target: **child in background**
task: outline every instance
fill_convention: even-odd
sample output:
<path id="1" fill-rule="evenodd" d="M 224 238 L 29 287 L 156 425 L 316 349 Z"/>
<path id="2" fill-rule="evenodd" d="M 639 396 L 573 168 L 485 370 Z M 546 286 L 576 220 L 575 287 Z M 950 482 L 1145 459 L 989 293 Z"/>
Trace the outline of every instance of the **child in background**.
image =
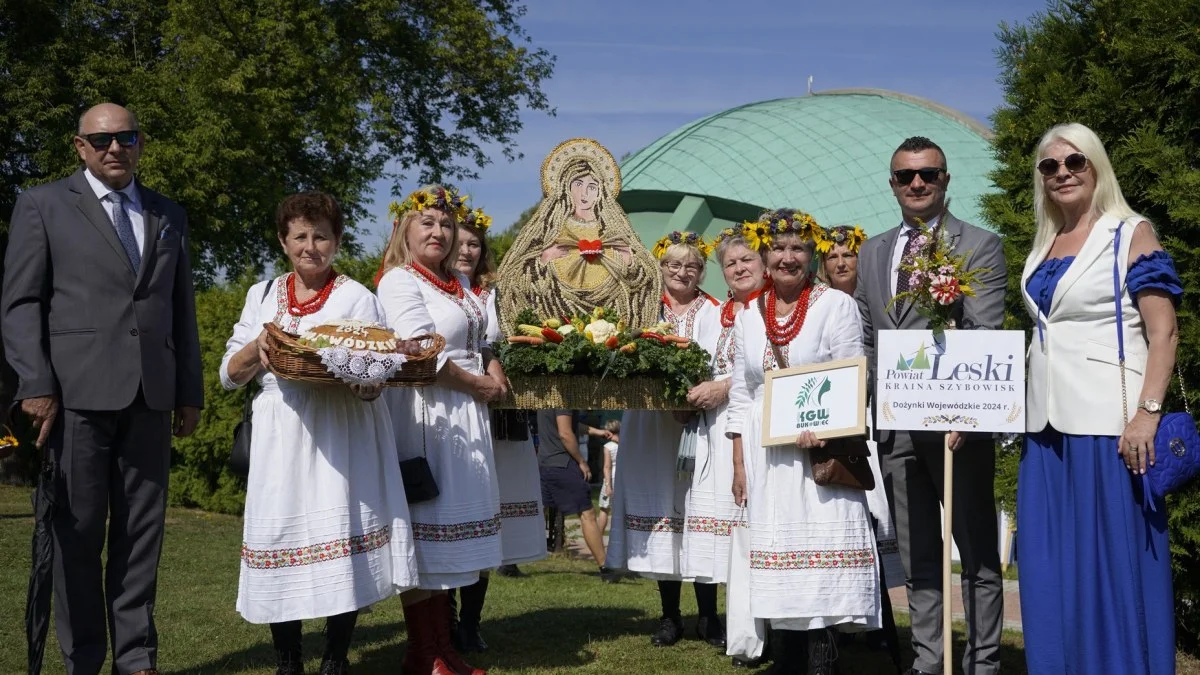
<path id="1" fill-rule="evenodd" d="M 603 536 L 609 522 L 611 497 L 614 485 L 613 480 L 617 458 L 620 427 L 620 419 L 615 419 L 606 422 L 604 427 L 611 435 L 611 440 L 605 443 L 604 448 L 603 481 L 599 498 L 600 513 L 597 519 L 600 531 Z"/>

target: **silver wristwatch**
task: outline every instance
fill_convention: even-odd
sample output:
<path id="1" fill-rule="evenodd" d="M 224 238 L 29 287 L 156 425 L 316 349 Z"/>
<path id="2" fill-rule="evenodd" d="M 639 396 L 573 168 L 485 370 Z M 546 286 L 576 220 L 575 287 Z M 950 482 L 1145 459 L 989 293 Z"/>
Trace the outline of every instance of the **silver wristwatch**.
<path id="1" fill-rule="evenodd" d="M 1159 414 L 1162 410 L 1162 405 L 1158 400 L 1152 399 L 1147 399 L 1139 403 L 1137 407 L 1151 414 Z"/>

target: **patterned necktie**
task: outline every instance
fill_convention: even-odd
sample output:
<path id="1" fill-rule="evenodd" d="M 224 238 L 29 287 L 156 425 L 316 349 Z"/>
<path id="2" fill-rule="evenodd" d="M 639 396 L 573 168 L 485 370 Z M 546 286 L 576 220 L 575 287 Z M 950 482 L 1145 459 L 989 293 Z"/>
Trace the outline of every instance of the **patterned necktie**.
<path id="1" fill-rule="evenodd" d="M 119 239 L 135 272 L 140 269 L 141 253 L 138 248 L 133 229 L 133 225 L 125 205 L 128 197 L 120 191 L 113 191 L 109 196 L 113 203 L 112 217 L 114 226 Z"/>
<path id="2" fill-rule="evenodd" d="M 910 273 L 903 270 L 902 265 L 910 263 L 916 251 L 917 235 L 919 231 L 915 228 L 909 228 L 901 234 L 907 238 L 900 261 L 900 265 L 897 266 L 896 272 L 897 276 L 896 285 L 896 291 L 895 295 L 899 295 L 910 290 Z M 902 308 L 904 304 L 904 300 L 902 299 L 895 302 L 898 309 Z"/>

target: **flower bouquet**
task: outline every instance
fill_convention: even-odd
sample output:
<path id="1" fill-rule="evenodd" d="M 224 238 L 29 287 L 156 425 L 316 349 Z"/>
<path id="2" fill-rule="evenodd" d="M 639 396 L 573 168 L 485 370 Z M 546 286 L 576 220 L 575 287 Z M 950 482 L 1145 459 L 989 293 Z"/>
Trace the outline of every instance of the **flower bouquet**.
<path id="1" fill-rule="evenodd" d="M 982 286 L 978 278 L 988 272 L 988 268 L 967 269 L 968 254 L 953 254 L 949 239 L 944 230 L 934 232 L 925 222 L 917 219 L 916 252 L 900 262 L 900 271 L 908 274 L 908 290 L 897 294 L 888 305 L 889 310 L 898 302 L 912 303 L 919 314 L 929 320 L 931 328 L 936 334 L 954 328 L 953 311 L 955 303 L 962 297 L 975 297 L 977 288 Z"/>
<path id="2" fill-rule="evenodd" d="M 630 329 L 621 318 L 605 308 L 597 308 L 590 314 L 565 317 L 540 318 L 527 309 L 518 314 L 516 334 L 496 344 L 494 349 L 512 385 L 510 398 L 492 407 L 530 409 L 633 409 L 678 410 L 693 408 L 686 401 L 686 394 L 692 386 L 711 377 L 710 355 L 689 339 L 670 334 L 670 324 L 662 323 L 642 329 Z"/>

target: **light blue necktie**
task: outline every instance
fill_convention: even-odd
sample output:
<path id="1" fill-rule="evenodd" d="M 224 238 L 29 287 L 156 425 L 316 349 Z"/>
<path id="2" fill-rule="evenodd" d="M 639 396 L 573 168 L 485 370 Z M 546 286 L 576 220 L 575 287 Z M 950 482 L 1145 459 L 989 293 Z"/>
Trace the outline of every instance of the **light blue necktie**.
<path id="1" fill-rule="evenodd" d="M 113 213 L 113 223 L 119 239 L 135 272 L 140 269 L 141 254 L 138 248 L 133 229 L 133 225 L 125 205 L 128 198 L 125 194 L 119 191 L 114 191 L 109 195 L 114 204 Z"/>

